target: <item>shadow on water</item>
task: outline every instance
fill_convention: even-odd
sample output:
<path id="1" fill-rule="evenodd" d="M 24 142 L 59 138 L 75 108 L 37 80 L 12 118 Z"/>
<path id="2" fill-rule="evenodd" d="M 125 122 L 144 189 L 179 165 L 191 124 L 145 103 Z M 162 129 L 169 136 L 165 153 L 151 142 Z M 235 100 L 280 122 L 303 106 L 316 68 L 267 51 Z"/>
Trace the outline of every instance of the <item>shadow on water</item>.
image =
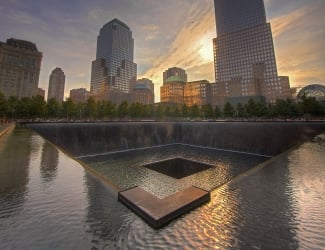
<path id="1" fill-rule="evenodd" d="M 42 152 L 40 170 L 41 177 L 44 182 L 47 183 L 52 181 L 56 178 L 57 174 L 57 168 L 59 160 L 59 152 L 57 148 L 52 145 L 51 145 L 46 141 L 45 140 L 42 146 Z"/>
<path id="2" fill-rule="evenodd" d="M 16 129 L 13 131 L 3 136 L 0 141 L 0 187 L 0 202 L 4 208 L 0 213 L 0 218 L 4 217 L 8 217 L 12 215 L 12 213 L 18 213 L 23 207 L 28 191 L 27 186 L 29 179 L 29 167 L 28 169 L 32 148 L 31 143 L 32 131 L 27 132 Z M 11 208 L 15 206 L 15 210 Z M 20 135 L 24 133 L 23 137 Z M 9 210 L 5 209 L 6 206 Z"/>

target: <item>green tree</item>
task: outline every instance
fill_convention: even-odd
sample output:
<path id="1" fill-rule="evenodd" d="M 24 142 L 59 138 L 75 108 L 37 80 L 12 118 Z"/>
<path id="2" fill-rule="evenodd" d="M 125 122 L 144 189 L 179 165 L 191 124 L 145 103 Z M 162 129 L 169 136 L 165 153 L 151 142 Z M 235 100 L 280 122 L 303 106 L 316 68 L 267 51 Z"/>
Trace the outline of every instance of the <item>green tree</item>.
<path id="1" fill-rule="evenodd" d="M 75 110 L 76 106 L 75 105 L 71 99 L 72 98 L 67 98 L 67 100 L 66 101 L 62 103 L 62 109 L 64 117 L 68 120 L 72 118 L 75 114 Z"/>
<path id="2" fill-rule="evenodd" d="M 158 119 L 160 119 L 164 117 L 165 115 L 165 110 L 164 106 L 160 103 L 156 106 L 155 111 L 155 117 Z"/>
<path id="3" fill-rule="evenodd" d="M 97 117 L 97 105 L 94 99 L 92 98 L 94 97 L 89 97 L 86 103 L 85 110 L 85 116 L 89 119 L 93 119 Z"/>
<path id="4" fill-rule="evenodd" d="M 253 99 L 251 97 L 248 102 L 245 106 L 245 111 L 249 118 L 250 117 L 256 117 L 258 113 L 257 108 L 258 110 L 257 105 Z"/>
<path id="5" fill-rule="evenodd" d="M 144 116 L 144 108 L 142 104 L 138 103 L 132 103 L 129 108 L 129 113 L 132 118 L 139 118 Z"/>
<path id="6" fill-rule="evenodd" d="M 4 117 L 8 111 L 8 104 L 6 99 L 4 95 L 0 92 L 0 117 Z"/>
<path id="7" fill-rule="evenodd" d="M 189 114 L 191 118 L 196 118 L 200 117 L 200 109 L 198 105 L 196 104 L 195 104 L 191 106 L 189 110 Z"/>
<path id="8" fill-rule="evenodd" d="M 118 107 L 117 112 L 117 114 L 119 118 L 123 118 L 127 116 L 129 112 L 128 107 L 128 103 L 127 101 L 123 101 Z"/>
<path id="9" fill-rule="evenodd" d="M 46 103 L 43 96 L 37 95 L 38 96 L 34 96 L 30 99 L 29 108 L 28 112 L 30 117 L 35 118 L 42 118 L 45 116 L 46 112 Z"/>
<path id="10" fill-rule="evenodd" d="M 61 110 L 61 106 L 54 97 L 47 101 L 46 108 L 46 116 L 49 118 L 58 118 L 60 116 Z"/>
<path id="11" fill-rule="evenodd" d="M 212 106 L 209 104 L 205 104 L 201 106 L 201 113 L 203 117 L 204 118 L 206 118 L 210 119 L 214 118 L 214 112 Z"/>
<path id="12" fill-rule="evenodd" d="M 309 118 L 311 116 L 320 116 L 325 114 L 325 111 L 323 106 L 313 97 L 308 97 L 304 96 L 303 95 L 302 100 L 299 104 L 299 107 L 302 112 L 306 118 Z"/>
<path id="13" fill-rule="evenodd" d="M 223 113 L 226 118 L 234 117 L 235 114 L 235 110 L 233 106 L 228 102 L 227 101 L 224 107 L 223 112 Z"/>
<path id="14" fill-rule="evenodd" d="M 17 112 L 18 114 L 20 113 L 19 109 L 20 105 L 20 101 L 17 96 L 10 96 L 7 102 L 8 107 L 8 111 L 7 115 L 11 117 L 13 119 L 15 119 Z"/>
<path id="15" fill-rule="evenodd" d="M 214 113 L 216 119 L 220 118 L 222 115 L 222 113 L 219 107 L 217 106 L 215 106 Z"/>
<path id="16" fill-rule="evenodd" d="M 188 117 L 189 113 L 188 107 L 184 104 L 182 107 L 182 116 L 184 117 Z"/>
<path id="17" fill-rule="evenodd" d="M 237 117 L 242 118 L 246 117 L 246 114 L 244 106 L 240 103 L 238 103 L 236 109 L 236 111 Z"/>

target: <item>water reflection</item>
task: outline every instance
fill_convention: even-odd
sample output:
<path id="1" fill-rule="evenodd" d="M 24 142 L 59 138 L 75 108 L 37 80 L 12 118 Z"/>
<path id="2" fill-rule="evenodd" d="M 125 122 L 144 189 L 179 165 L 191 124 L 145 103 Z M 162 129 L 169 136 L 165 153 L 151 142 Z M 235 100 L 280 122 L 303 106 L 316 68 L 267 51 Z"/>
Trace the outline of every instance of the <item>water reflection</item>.
<path id="1" fill-rule="evenodd" d="M 18 209 L 22 209 L 28 190 L 26 187 L 29 180 L 29 164 L 31 152 L 31 140 L 32 132 L 24 133 L 20 129 L 16 129 L 3 136 L 0 141 L 0 149 L 1 147 L 0 156 L 0 202 L 3 208 L 0 211 L 0 218 L 10 216 L 14 213 L 18 213 Z M 15 206 L 15 210 L 11 208 Z"/>
<path id="2" fill-rule="evenodd" d="M 40 172 L 42 180 L 47 183 L 52 181 L 56 178 L 57 172 L 57 168 L 59 159 L 59 152 L 55 146 L 50 145 L 46 140 L 43 144 L 42 148 L 42 152 L 40 168 Z"/>
<path id="3" fill-rule="evenodd" d="M 122 204 L 117 202 L 117 195 L 104 184 L 95 177 L 88 173 L 85 173 L 85 184 L 87 188 L 87 194 L 88 204 L 86 222 L 88 226 L 87 227 L 86 232 L 92 234 L 92 243 L 101 250 L 104 246 L 107 249 L 113 249 L 117 247 L 117 242 L 119 237 L 126 225 L 128 220 L 137 217 L 132 213 Z"/>

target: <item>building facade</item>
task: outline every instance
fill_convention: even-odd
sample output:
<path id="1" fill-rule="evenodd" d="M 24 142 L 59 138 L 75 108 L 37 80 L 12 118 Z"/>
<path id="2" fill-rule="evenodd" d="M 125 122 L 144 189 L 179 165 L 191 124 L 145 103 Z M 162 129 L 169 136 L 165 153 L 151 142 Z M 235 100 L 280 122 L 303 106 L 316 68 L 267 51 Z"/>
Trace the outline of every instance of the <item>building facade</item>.
<path id="1" fill-rule="evenodd" d="M 92 62 L 91 83 L 91 95 L 97 100 L 108 100 L 119 103 L 124 99 L 128 100 L 130 89 L 130 85 L 134 84 L 136 80 L 137 70 L 137 65 L 133 62 L 134 52 L 134 40 L 132 37 L 132 33 L 129 27 L 124 23 L 117 19 L 113 19 L 102 27 L 97 38 L 97 45 L 96 60 Z"/>
<path id="2" fill-rule="evenodd" d="M 137 80 L 136 84 L 132 85 L 131 84 L 130 97 L 131 102 L 137 103 L 148 104 L 153 104 L 155 95 L 154 94 L 154 85 L 152 81 L 149 79 L 143 78 Z"/>
<path id="3" fill-rule="evenodd" d="M 160 87 L 160 93 L 161 103 L 176 104 L 184 104 L 184 89 L 185 81 L 179 76 L 171 76 L 164 82 L 163 86 Z"/>
<path id="4" fill-rule="evenodd" d="M 185 105 L 190 106 L 194 105 L 195 104 L 199 106 L 201 106 L 208 103 L 208 98 L 210 83 L 206 80 L 201 80 L 199 81 L 187 82 L 184 87 L 184 101 Z"/>
<path id="5" fill-rule="evenodd" d="M 42 57 L 42 53 L 38 51 L 37 47 L 34 43 L 27 41 L 10 38 L 4 43 L 0 42 L 0 90 L 7 98 L 11 96 L 16 96 L 19 98 L 26 97 L 30 97 L 34 96 L 38 94 L 38 86 L 41 63 Z"/>
<path id="6" fill-rule="evenodd" d="M 80 103 L 84 103 L 87 102 L 87 101 L 90 96 L 90 91 L 88 91 L 84 88 L 79 88 L 77 89 L 71 89 L 70 92 L 70 97 L 73 103 L 74 102 L 76 104 Z"/>
<path id="7" fill-rule="evenodd" d="M 47 101 L 51 100 L 49 99 L 54 99 L 58 102 L 60 103 L 63 102 L 64 98 L 65 79 L 65 75 L 62 69 L 60 68 L 55 68 L 52 72 L 49 78 L 49 82 L 48 93 Z"/>
<path id="8" fill-rule="evenodd" d="M 278 75 L 271 29 L 270 23 L 267 23 L 263 0 L 247 0 L 243 1 L 231 0 L 215 0 L 215 13 L 217 28 L 217 38 L 213 39 L 214 51 L 215 75 L 216 84 L 221 86 L 214 86 L 213 97 L 214 102 L 222 106 L 227 98 L 240 97 L 245 97 L 244 99 L 254 98 L 263 96 L 268 103 L 273 103 L 279 98 L 289 98 L 288 88 L 290 89 L 288 77 L 279 77 Z"/>
<path id="9" fill-rule="evenodd" d="M 186 71 L 184 69 L 176 67 L 171 67 L 173 68 L 170 68 L 163 72 L 163 82 L 164 84 L 167 80 L 169 78 L 173 76 L 177 76 L 181 78 L 184 82 L 187 82 L 188 80 Z"/>

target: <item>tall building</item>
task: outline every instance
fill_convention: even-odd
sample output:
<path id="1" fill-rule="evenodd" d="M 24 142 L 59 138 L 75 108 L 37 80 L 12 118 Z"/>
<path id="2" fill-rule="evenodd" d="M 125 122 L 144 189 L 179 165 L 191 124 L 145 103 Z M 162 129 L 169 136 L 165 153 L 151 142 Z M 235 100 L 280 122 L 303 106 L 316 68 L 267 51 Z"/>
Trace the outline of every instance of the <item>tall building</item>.
<path id="1" fill-rule="evenodd" d="M 137 65 L 133 62 L 134 54 L 134 40 L 132 37 L 132 33 L 129 27 L 124 23 L 117 19 L 113 19 L 113 20 L 104 25 L 101 29 L 97 41 L 97 45 L 96 60 L 92 62 L 91 85 L 91 95 L 97 100 L 110 100 L 114 102 L 120 102 L 124 99 L 128 99 L 128 95 L 130 91 L 130 86 L 136 81 L 137 69 Z"/>
<path id="2" fill-rule="evenodd" d="M 277 98 L 287 98 L 289 86 L 288 78 L 278 76 L 271 29 L 271 25 L 267 22 L 263 0 L 247 0 L 243 1 L 233 0 L 215 0 L 215 13 L 217 28 L 217 37 L 213 41 L 214 46 L 215 78 L 216 82 L 214 88 L 214 98 L 224 98 L 224 101 L 220 100 L 216 101 L 222 103 L 229 98 L 239 98 L 238 100 L 260 97 L 265 97 L 268 103 L 274 103 Z"/>
<path id="3" fill-rule="evenodd" d="M 49 79 L 48 97 L 47 99 L 48 101 L 53 98 L 56 99 L 57 102 L 63 102 L 64 95 L 65 81 L 65 75 L 62 69 L 60 68 L 55 68 L 52 72 Z"/>
<path id="4" fill-rule="evenodd" d="M 163 72 L 163 82 L 164 84 L 167 80 L 169 78 L 173 76 L 177 76 L 181 78 L 184 82 L 187 82 L 188 78 L 187 80 L 187 75 L 185 70 L 181 68 L 173 67 L 171 68 L 170 68 Z"/>
<path id="5" fill-rule="evenodd" d="M 90 92 L 88 91 L 84 88 L 80 88 L 76 89 L 71 89 L 70 92 L 70 97 L 73 102 L 77 104 L 79 103 L 83 103 L 87 102 L 87 101 L 90 96 Z"/>
<path id="6" fill-rule="evenodd" d="M 184 104 L 184 93 L 185 81 L 179 76 L 171 76 L 166 80 L 160 88 L 160 93 L 161 103 L 178 104 Z"/>
<path id="7" fill-rule="evenodd" d="M 40 70 L 42 57 L 42 53 L 38 51 L 38 50 L 35 44 L 31 42 L 11 38 L 7 39 L 6 43 L 0 42 L 0 90 L 6 97 L 15 96 L 19 98 L 26 97 L 31 97 L 37 95 Z"/>
<path id="8" fill-rule="evenodd" d="M 184 93 L 184 102 L 187 106 L 191 106 L 195 104 L 199 106 L 201 106 L 208 103 L 208 94 L 210 83 L 206 80 L 200 80 L 198 81 L 188 82 L 185 84 Z"/>
<path id="9" fill-rule="evenodd" d="M 137 103 L 148 104 L 153 104 L 154 102 L 154 85 L 152 81 L 149 79 L 143 78 L 137 80 L 136 84 L 132 85 L 130 86 L 132 86 L 130 90 L 130 96 L 131 102 Z"/>

